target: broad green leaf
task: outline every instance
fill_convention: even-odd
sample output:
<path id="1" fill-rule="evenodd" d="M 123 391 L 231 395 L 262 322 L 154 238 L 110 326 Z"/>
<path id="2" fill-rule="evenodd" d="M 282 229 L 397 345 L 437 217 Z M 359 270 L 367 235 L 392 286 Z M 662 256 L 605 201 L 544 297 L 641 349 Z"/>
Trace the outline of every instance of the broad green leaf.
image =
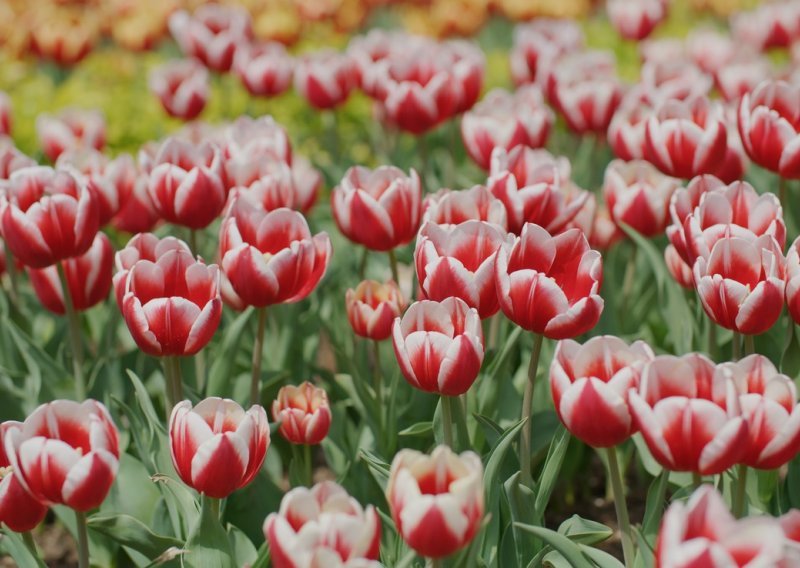
<path id="1" fill-rule="evenodd" d="M 499 477 L 500 468 L 507 452 L 516 438 L 524 420 L 520 420 L 514 425 L 507 429 L 501 437 L 489 455 L 486 464 L 484 475 L 484 488 L 488 504 L 496 503 L 499 497 L 499 491 L 503 481 Z"/>
<path id="2" fill-rule="evenodd" d="M 605 525 L 601 523 L 583 518 L 578 515 L 574 515 L 561 523 L 558 529 L 559 533 L 569 537 L 571 541 L 590 546 L 605 541 L 613 535 L 613 530 Z"/>
<path id="3" fill-rule="evenodd" d="M 545 542 L 560 553 L 568 561 L 571 568 L 593 568 L 591 563 L 583 554 L 578 544 L 574 542 L 565 536 L 549 529 L 542 527 L 524 524 L 515 524 L 521 529 L 530 533 Z"/>
<path id="4" fill-rule="evenodd" d="M 534 506 L 535 518 L 540 519 L 544 518 L 544 513 L 559 477 L 560 470 L 570 441 L 570 433 L 560 425 L 559 429 L 555 435 L 550 446 L 536 490 L 536 497 Z"/>
<path id="5" fill-rule="evenodd" d="M 580 545 L 580 548 L 584 555 L 588 558 L 599 568 L 624 568 L 624 564 L 610 554 L 604 551 L 584 545 Z"/>
<path id="6" fill-rule="evenodd" d="M 185 545 L 186 553 L 183 557 L 183 565 L 192 568 L 235 568 L 235 563 L 228 536 L 222 526 L 213 509 L 209 498 L 203 498 L 200 516 Z"/>
<path id="7" fill-rule="evenodd" d="M 206 391 L 209 396 L 231 397 L 233 393 L 233 383 L 230 379 L 236 372 L 236 356 L 242 349 L 242 341 L 248 324 L 252 318 L 255 310 L 249 309 L 238 315 L 230 324 L 226 326 L 222 341 L 214 352 L 214 358 L 210 369 Z"/>
<path id="8" fill-rule="evenodd" d="M 669 482 L 669 471 L 663 470 L 652 482 L 647 492 L 645 512 L 642 527 L 642 533 L 647 539 L 654 538 L 657 533 L 666 503 L 666 492 Z"/>
<path id="9" fill-rule="evenodd" d="M 88 519 L 88 526 L 99 533 L 107 536 L 120 544 L 131 548 L 141 553 L 153 561 L 171 547 L 181 547 L 183 543 L 175 538 L 156 534 L 147 526 L 137 519 L 129 515 L 122 514 L 106 515 L 96 514 Z"/>
<path id="10" fill-rule="evenodd" d="M 229 525 L 227 530 L 231 548 L 236 566 L 244 566 L 251 565 L 257 560 L 258 552 L 250 539 L 240 529 L 233 525 Z"/>
<path id="11" fill-rule="evenodd" d="M 510 510 L 512 523 L 532 524 L 536 522 L 533 505 L 535 499 L 533 490 L 520 482 L 521 473 L 517 472 L 504 483 L 504 488 L 509 510 Z M 533 540 L 529 537 L 523 538 L 521 529 L 513 524 L 513 532 L 516 556 L 516 566 L 522 566 L 525 560 L 533 556 L 534 552 Z"/>
<path id="12" fill-rule="evenodd" d="M 429 421 L 427 422 L 418 422 L 407 428 L 406 428 L 398 433 L 399 436 L 409 437 L 414 436 L 426 436 L 430 434 L 433 430 L 433 423 Z"/>
<path id="13" fill-rule="evenodd" d="M 2 532 L 2 545 L 8 552 L 19 567 L 29 567 L 46 568 L 45 564 L 38 556 L 34 556 L 24 543 L 21 535 L 3 527 Z"/>
<path id="14" fill-rule="evenodd" d="M 389 479 L 390 471 L 390 466 L 373 453 L 362 449 L 360 453 L 361 458 L 367 465 L 375 480 L 381 488 L 384 492 Z"/>

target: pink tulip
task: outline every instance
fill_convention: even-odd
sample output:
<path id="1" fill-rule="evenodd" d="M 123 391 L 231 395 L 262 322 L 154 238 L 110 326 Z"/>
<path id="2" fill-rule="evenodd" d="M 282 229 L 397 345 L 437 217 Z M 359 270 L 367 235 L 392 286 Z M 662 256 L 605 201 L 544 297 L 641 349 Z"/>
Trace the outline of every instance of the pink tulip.
<path id="1" fill-rule="evenodd" d="M 478 185 L 471 188 L 457 191 L 443 189 L 426 197 L 423 203 L 423 222 L 430 222 L 440 225 L 457 225 L 469 220 L 485 221 L 494 225 L 505 231 L 507 227 L 507 219 L 504 204 L 492 195 L 485 186 Z"/>
<path id="2" fill-rule="evenodd" d="M 230 71 L 237 46 L 250 41 L 253 37 L 252 26 L 249 13 L 243 7 L 226 6 L 214 4 L 207 4 L 200 7 L 191 15 L 182 10 L 172 14 L 169 20 L 169 29 L 184 54 L 195 58 L 211 70 L 222 72 Z"/>
<path id="3" fill-rule="evenodd" d="M 195 60 L 176 60 L 164 64 L 152 70 L 148 80 L 149 88 L 159 99 L 165 111 L 171 116 L 187 121 L 196 118 L 205 108 L 209 95 L 209 84 L 208 73 L 205 67 Z"/>
<path id="4" fill-rule="evenodd" d="M 617 32 L 625 39 L 638 41 L 650 35 L 655 28 L 667 15 L 667 0 L 608 0 L 607 9 L 609 19 Z"/>
<path id="5" fill-rule="evenodd" d="M 44 520 L 48 509 L 46 505 L 31 496 L 21 483 L 16 475 L 6 454 L 3 441 L 6 433 L 11 427 L 20 427 L 21 423 L 10 421 L 0 423 L 0 522 L 15 532 L 24 533 L 32 530 Z"/>
<path id="6" fill-rule="evenodd" d="M 330 407 L 326 391 L 307 381 L 298 386 L 285 386 L 281 388 L 272 406 L 272 415 L 275 422 L 280 424 L 279 431 L 286 440 L 293 444 L 317 445 L 328 435 L 332 419 Z"/>
<path id="7" fill-rule="evenodd" d="M 298 60 L 294 76 L 294 87 L 314 108 L 323 110 L 335 108 L 345 102 L 349 96 L 356 83 L 356 73 L 353 61 L 347 54 L 343 54 L 330 50 L 324 50 L 304 56 Z"/>
<path id="8" fill-rule="evenodd" d="M 405 306 L 404 298 L 396 283 L 390 281 L 383 283 L 371 280 L 364 280 L 354 289 L 347 289 L 345 301 L 348 320 L 356 335 L 376 341 L 381 341 L 390 337 L 394 320 L 400 316 Z"/>
<path id="9" fill-rule="evenodd" d="M 286 91 L 291 86 L 294 69 L 294 62 L 281 44 L 273 42 L 263 43 L 243 44 L 237 48 L 233 65 L 234 70 L 245 87 L 251 95 L 270 97 L 278 95 Z"/>

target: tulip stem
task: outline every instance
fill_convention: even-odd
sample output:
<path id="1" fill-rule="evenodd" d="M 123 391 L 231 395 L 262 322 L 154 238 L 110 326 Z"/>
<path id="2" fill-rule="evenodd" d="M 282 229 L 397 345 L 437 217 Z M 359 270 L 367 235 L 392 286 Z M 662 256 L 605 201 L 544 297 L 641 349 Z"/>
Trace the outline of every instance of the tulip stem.
<path id="1" fill-rule="evenodd" d="M 7 244 L 4 242 L 6 269 L 9 277 L 10 289 L 10 297 L 12 304 L 17 305 L 19 301 L 18 280 L 16 267 L 14 257 Z"/>
<path id="2" fill-rule="evenodd" d="M 209 510 L 213 513 L 214 518 L 220 519 L 221 503 L 221 499 L 210 497 L 206 495 L 204 497 L 208 502 Z"/>
<path id="3" fill-rule="evenodd" d="M 451 404 L 451 397 L 445 395 L 441 395 L 442 420 L 444 443 L 453 450 L 455 450 L 453 438 L 453 431 L 452 427 L 453 423 L 453 414 Z"/>
<path id="4" fill-rule="evenodd" d="M 738 361 L 741 357 L 741 336 L 739 332 L 734 331 L 732 337 L 732 361 Z"/>
<path id="5" fill-rule="evenodd" d="M 638 248 L 635 243 L 631 242 L 633 247 L 627 263 L 626 270 L 624 276 L 622 291 L 621 306 L 621 313 L 627 317 L 627 312 L 630 305 L 631 296 L 633 289 L 633 285 L 635 281 L 637 256 Z"/>
<path id="6" fill-rule="evenodd" d="M 358 272 L 360 281 L 364 279 L 366 272 L 367 265 L 369 252 L 368 248 L 364 247 L 359 265 L 359 272 Z"/>
<path id="7" fill-rule="evenodd" d="M 747 499 L 746 494 L 748 467 L 744 464 L 739 464 L 738 469 L 738 477 L 736 489 L 734 496 L 732 511 L 736 518 L 742 518 L 746 512 Z"/>
<path id="8" fill-rule="evenodd" d="M 70 338 L 73 360 L 73 371 L 75 383 L 75 393 L 77 401 L 81 402 L 85 400 L 87 395 L 85 378 L 83 372 L 83 356 L 80 327 L 79 315 L 75 309 L 69 288 L 63 262 L 56 264 L 62 290 L 64 303 L 68 324 L 68 334 Z"/>
<path id="9" fill-rule="evenodd" d="M 79 562 L 79 568 L 89 568 L 89 548 L 87 527 L 86 520 L 86 515 L 84 512 L 76 511 L 76 527 Z"/>
<path id="10" fill-rule="evenodd" d="M 252 373 L 251 378 L 250 401 L 251 405 L 260 404 L 261 374 L 261 367 L 263 355 L 264 334 L 265 330 L 267 312 L 266 307 L 257 308 L 258 314 L 258 319 L 256 336 L 252 356 Z"/>
<path id="11" fill-rule="evenodd" d="M 380 352 L 380 343 L 377 341 L 373 341 L 374 357 L 374 367 L 373 371 L 374 377 L 374 384 L 376 404 L 378 428 L 378 440 L 383 441 L 383 385 Z"/>
<path id="12" fill-rule="evenodd" d="M 180 359 L 176 356 L 168 356 L 163 359 L 164 372 L 167 385 L 166 385 L 169 407 L 167 415 L 168 420 L 174 406 L 180 402 L 183 398 L 183 392 L 180 365 Z"/>
<path id="13" fill-rule="evenodd" d="M 441 559 L 437 558 L 430 558 L 430 565 L 429 563 L 430 568 L 440 568 L 443 566 L 442 561 Z"/>
<path id="14" fill-rule="evenodd" d="M 530 488 L 533 488 L 533 483 L 530 464 L 531 460 L 531 431 L 532 427 L 531 422 L 533 395 L 541 350 L 543 341 L 543 336 L 539 334 L 534 334 L 534 342 L 528 369 L 528 379 L 525 388 L 522 409 L 522 419 L 524 420 L 520 440 L 520 466 L 521 476 L 523 484 Z"/>
<path id="15" fill-rule="evenodd" d="M 198 248 L 198 240 L 197 231 L 194 229 L 190 229 L 189 234 L 189 242 L 191 250 L 193 255 L 197 256 L 200 254 Z"/>
<path id="16" fill-rule="evenodd" d="M 34 557 L 35 558 L 39 558 L 39 554 L 31 531 L 27 531 L 22 534 L 23 541 L 27 548 Z"/>
<path id="17" fill-rule="evenodd" d="M 389 249 L 388 254 L 392 277 L 395 283 L 399 285 L 400 284 L 399 279 L 398 264 L 396 256 L 394 249 Z"/>
<path id="18" fill-rule="evenodd" d="M 309 488 L 313 486 L 313 474 L 312 449 L 310 444 L 304 444 L 303 448 L 304 456 L 304 460 L 306 480 L 306 484 Z"/>
<path id="19" fill-rule="evenodd" d="M 748 334 L 744 336 L 744 350 L 745 356 L 755 354 L 754 336 Z"/>
<path id="20" fill-rule="evenodd" d="M 703 483 L 703 481 L 702 477 L 699 473 L 695 471 L 696 472 L 692 472 L 693 487 L 696 489 L 700 487 Z"/>
<path id="21" fill-rule="evenodd" d="M 624 486 L 617 455 L 616 447 L 607 448 L 608 465 L 609 475 L 614 496 L 614 501 L 623 550 L 625 566 L 629 568 L 633 566 L 634 558 L 634 547 L 632 538 L 626 498 L 624 492 Z"/>

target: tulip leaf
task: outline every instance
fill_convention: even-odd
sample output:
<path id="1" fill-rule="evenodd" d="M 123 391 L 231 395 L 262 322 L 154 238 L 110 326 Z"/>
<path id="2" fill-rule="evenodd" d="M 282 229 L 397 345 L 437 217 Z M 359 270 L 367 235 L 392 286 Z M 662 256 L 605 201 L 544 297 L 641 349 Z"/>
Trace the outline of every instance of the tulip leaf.
<path id="1" fill-rule="evenodd" d="M 418 436 L 425 436 L 431 433 L 433 429 L 433 423 L 429 421 L 425 422 L 418 422 L 407 428 L 406 428 L 398 433 L 399 436 L 409 437 Z"/>
<path id="2" fill-rule="evenodd" d="M 642 532 L 645 537 L 650 538 L 654 537 L 658 530 L 666 502 L 666 492 L 669 482 L 669 471 L 663 470 L 652 482 L 647 492 L 645 513 L 642 525 Z"/>
<path id="3" fill-rule="evenodd" d="M 247 566 L 251 565 L 257 560 L 258 552 L 252 542 L 245 533 L 233 525 L 228 525 L 228 535 L 236 566 Z"/>
<path id="4" fill-rule="evenodd" d="M 593 568 L 591 562 L 584 556 L 578 543 L 574 542 L 567 537 L 559 533 L 546 528 L 537 526 L 520 523 L 514 523 L 517 527 L 532 534 L 546 543 L 561 554 L 569 563 L 570 568 Z"/>
<path id="5" fill-rule="evenodd" d="M 534 509 L 536 519 L 541 520 L 544 516 L 545 507 L 546 508 L 559 477 L 560 472 L 569 444 L 571 438 L 569 432 L 560 425 L 550 445 L 537 488 Z"/>
<path id="6" fill-rule="evenodd" d="M 375 480 L 381 488 L 383 490 L 385 490 L 389 479 L 390 471 L 390 466 L 381 460 L 378 456 L 367 450 L 362 449 L 360 453 L 361 458 L 367 465 Z"/>
<path id="7" fill-rule="evenodd" d="M 500 468 L 507 452 L 511 446 L 523 424 L 525 420 L 521 420 L 506 430 L 490 453 L 486 463 L 484 478 L 485 493 L 487 498 L 487 503 L 494 504 L 499 498 L 499 493 L 502 482 L 499 478 L 499 474 Z"/>
<path id="8" fill-rule="evenodd" d="M 580 545 L 579 547 L 583 554 L 592 561 L 597 568 L 624 568 L 624 564 L 607 552 L 585 545 Z"/>
<path id="9" fill-rule="evenodd" d="M 88 526 L 95 531 L 105 535 L 123 545 L 139 552 L 151 560 L 156 558 L 172 547 L 180 547 L 183 543 L 175 538 L 156 534 L 142 522 L 132 516 L 124 514 L 96 514 L 88 519 Z"/>
<path id="10" fill-rule="evenodd" d="M 520 472 L 516 472 L 504 484 L 505 495 L 511 515 L 511 520 L 515 523 L 534 524 L 536 520 L 533 515 L 534 511 L 532 504 L 535 500 L 533 490 L 520 482 Z M 513 525 L 513 534 L 516 553 L 516 566 L 522 566 L 525 559 L 534 556 L 533 538 L 523 538 L 520 527 Z"/>
<path id="11" fill-rule="evenodd" d="M 17 565 L 21 567 L 31 567 L 35 566 L 39 568 L 46 568 L 45 564 L 39 557 L 32 554 L 25 544 L 21 535 L 3 527 L 2 532 L 2 539 L 0 539 L 0 543 L 3 549 L 8 552 Z"/>
<path id="12" fill-rule="evenodd" d="M 242 341 L 245 330 L 255 310 L 249 309 L 237 316 L 226 328 L 222 340 L 214 353 L 214 359 L 209 372 L 206 392 L 208 396 L 232 397 L 233 393 L 234 382 L 230 379 L 235 376 L 237 354 L 241 351 Z"/>
<path id="13" fill-rule="evenodd" d="M 585 519 L 576 514 L 561 523 L 558 529 L 559 533 L 569 537 L 571 541 L 590 546 L 605 541 L 613 535 L 613 530 L 607 526 L 601 523 Z"/>
<path id="14" fill-rule="evenodd" d="M 209 498 L 203 496 L 201 514 L 185 545 L 186 553 L 183 558 L 183 566 L 193 568 L 234 568 L 235 564 L 228 535 L 222 526 Z"/>

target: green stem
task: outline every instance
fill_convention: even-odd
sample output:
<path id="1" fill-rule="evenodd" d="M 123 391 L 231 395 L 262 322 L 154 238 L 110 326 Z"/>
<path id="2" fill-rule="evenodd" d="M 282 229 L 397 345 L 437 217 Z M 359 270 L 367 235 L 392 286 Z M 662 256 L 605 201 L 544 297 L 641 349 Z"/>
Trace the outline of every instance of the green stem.
<path id="1" fill-rule="evenodd" d="M 367 265 L 369 252 L 368 248 L 364 247 L 363 250 L 361 260 L 359 264 L 358 274 L 360 280 L 364 280 L 366 272 Z"/>
<path id="2" fill-rule="evenodd" d="M 734 331 L 732 337 L 732 361 L 738 361 L 741 357 L 741 336 L 739 332 Z"/>
<path id="3" fill-rule="evenodd" d="M 747 499 L 746 492 L 748 468 L 745 464 L 739 464 L 738 469 L 738 477 L 736 491 L 734 495 L 732 511 L 736 518 L 742 518 L 746 512 Z"/>
<path id="4" fill-rule="evenodd" d="M 443 567 L 443 563 L 442 559 L 436 558 L 429 558 L 430 562 L 429 564 L 430 568 L 441 568 Z"/>
<path id="5" fill-rule="evenodd" d="M 200 253 L 198 247 L 198 240 L 197 231 L 194 229 L 190 229 L 189 236 L 190 246 L 191 250 L 194 255 L 199 255 Z"/>
<path id="6" fill-rule="evenodd" d="M 260 381 L 261 377 L 261 369 L 263 354 L 264 335 L 265 329 L 267 312 L 266 307 L 257 308 L 258 314 L 258 319 L 256 336 L 252 356 L 252 373 L 251 378 L 250 401 L 251 405 L 260 404 L 260 399 L 261 385 Z"/>
<path id="7" fill-rule="evenodd" d="M 14 258 L 12 253 L 7 244 L 4 242 L 6 265 L 6 271 L 9 277 L 10 287 L 10 298 L 13 304 L 17 305 L 19 301 L 18 282 L 18 277 Z"/>
<path id="8" fill-rule="evenodd" d="M 306 483 L 308 487 L 313 487 L 313 474 L 312 449 L 311 445 L 305 444 L 303 447 Z"/>
<path id="9" fill-rule="evenodd" d="M 82 401 L 86 399 L 87 394 L 85 377 L 83 371 L 83 350 L 81 338 L 79 314 L 75 309 L 69 288 L 64 266 L 63 262 L 56 264 L 62 289 L 65 309 L 68 323 L 68 332 L 70 339 L 73 358 L 73 371 L 75 383 L 75 393 L 77 401 Z"/>
<path id="10" fill-rule="evenodd" d="M 710 358 L 714 361 L 716 361 L 717 353 L 717 340 L 716 325 L 713 320 L 707 317 L 708 325 L 708 353 Z"/>
<path id="11" fill-rule="evenodd" d="M 524 421 L 520 439 L 520 465 L 521 477 L 523 484 L 532 489 L 533 483 L 530 464 L 531 462 L 531 433 L 532 427 L 531 420 L 533 396 L 540 354 L 543 341 L 543 336 L 538 334 L 534 334 L 534 342 L 528 369 L 528 379 L 525 388 L 521 416 Z"/>
<path id="12" fill-rule="evenodd" d="M 466 422 L 466 394 L 459 397 L 452 397 L 452 406 L 451 406 L 453 422 L 456 427 L 456 450 L 460 452 L 469 449 L 471 445 L 469 434 Z"/>
<path id="13" fill-rule="evenodd" d="M 636 274 L 636 265 L 638 248 L 635 243 L 632 242 L 633 249 L 629 257 L 624 276 L 622 292 L 622 301 L 621 299 L 622 314 L 628 317 L 627 310 L 631 302 L 631 296 Z"/>
<path id="14" fill-rule="evenodd" d="M 388 254 L 391 270 L 392 277 L 395 283 L 399 285 L 400 284 L 399 279 L 398 263 L 394 249 L 389 249 Z"/>
<path id="15" fill-rule="evenodd" d="M 453 450 L 455 450 L 453 439 L 451 397 L 445 395 L 441 395 L 442 416 L 442 420 L 444 439 L 444 443 Z"/>
<path id="16" fill-rule="evenodd" d="M 695 489 L 699 488 L 703 483 L 703 480 L 701 475 L 697 472 L 692 472 L 692 475 L 693 485 Z"/>
<path id="17" fill-rule="evenodd" d="M 170 415 L 174 406 L 183 400 L 183 391 L 180 366 L 180 359 L 176 356 L 168 356 L 163 359 L 164 372 L 167 385 L 166 390 L 168 397 L 168 406 L 167 419 Z"/>
<path id="18" fill-rule="evenodd" d="M 86 520 L 86 514 L 83 512 L 75 511 L 77 539 L 79 562 L 79 568 L 89 568 L 89 548 L 87 527 Z"/>
<path id="19" fill-rule="evenodd" d="M 32 532 L 29 531 L 22 533 L 23 541 L 29 551 L 34 558 L 39 558 L 39 554 L 33 536 Z"/>
<path id="20" fill-rule="evenodd" d="M 220 515 L 221 507 L 221 499 L 213 498 L 206 495 L 203 497 L 208 500 L 209 507 L 215 518 L 219 519 Z"/>
<path id="21" fill-rule="evenodd" d="M 744 351 L 746 356 L 750 355 L 755 353 L 754 336 L 748 334 L 744 336 Z"/>
<path id="22" fill-rule="evenodd" d="M 374 376 L 374 385 L 377 410 L 378 441 L 383 439 L 383 387 L 382 370 L 380 352 L 380 343 L 377 341 L 373 341 L 374 358 L 373 362 L 374 366 L 373 372 Z"/>
<path id="23" fill-rule="evenodd" d="M 609 475 L 614 495 L 614 501 L 618 523 L 620 531 L 624 558 L 626 567 L 629 568 L 633 566 L 634 558 L 634 548 L 629 519 L 627 504 L 624 492 L 624 485 L 615 447 L 609 447 L 607 451 Z"/>

